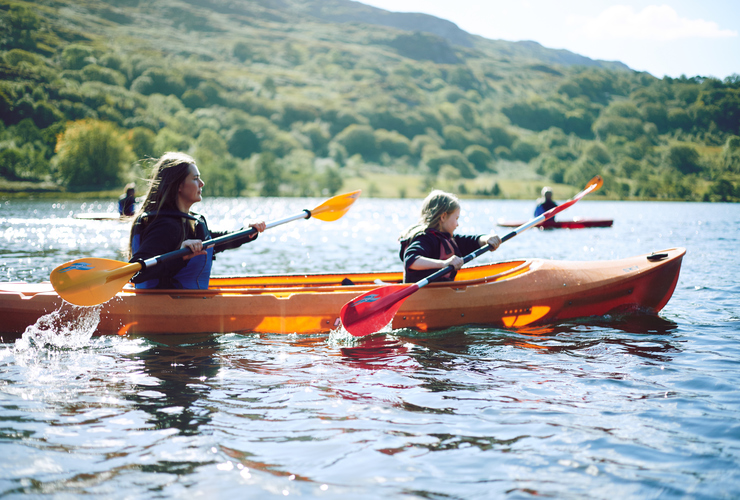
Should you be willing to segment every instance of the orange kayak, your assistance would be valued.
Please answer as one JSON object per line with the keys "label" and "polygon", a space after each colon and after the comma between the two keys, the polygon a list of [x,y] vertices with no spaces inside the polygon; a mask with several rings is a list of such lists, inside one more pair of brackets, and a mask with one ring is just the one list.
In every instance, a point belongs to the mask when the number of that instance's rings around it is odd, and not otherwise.
{"label": "orange kayak", "polygon": [[[676,248],[619,260],[579,262],[527,259],[463,268],[454,282],[432,283],[405,300],[392,323],[393,328],[408,328],[425,331],[470,324],[515,328],[577,318],[610,314],[655,314],[665,306],[675,289],[685,248]],[[402,273],[357,273],[226,277],[212,277],[209,290],[136,290],[127,286],[113,299],[102,305],[96,334],[181,334],[233,332],[238,333],[327,333],[340,327],[339,313],[344,304],[365,292],[384,284],[401,282]],[[59,309],[63,302],[48,283],[31,284],[0,282],[0,332],[22,333],[40,317]]]}

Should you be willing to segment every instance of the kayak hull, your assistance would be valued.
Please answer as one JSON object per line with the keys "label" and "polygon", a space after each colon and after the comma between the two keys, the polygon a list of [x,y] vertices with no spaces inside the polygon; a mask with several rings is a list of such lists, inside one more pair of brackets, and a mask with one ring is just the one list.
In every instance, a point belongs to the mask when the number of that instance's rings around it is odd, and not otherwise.
{"label": "kayak hull", "polygon": [[[569,220],[549,220],[537,225],[542,229],[572,229],[595,228],[601,228],[610,227],[614,224],[612,219],[602,219],[582,218],[576,217]],[[497,224],[502,227],[511,227],[516,228],[526,223],[526,221],[507,221],[502,219],[497,222]]]}
{"label": "kayak hull", "polygon": [[[620,260],[583,262],[528,259],[464,268],[458,274],[456,281],[430,284],[408,298],[395,316],[391,327],[429,331],[470,324],[515,328],[606,314],[655,314],[665,306],[675,289],[685,248],[658,251],[650,260],[648,254]],[[384,284],[400,282],[401,273],[359,273],[352,274],[281,275],[213,278],[209,290],[137,290],[127,287],[114,298],[100,307],[100,318],[96,334],[142,335],[224,333],[327,333],[340,327],[339,315],[343,304],[378,286],[376,279]],[[0,332],[21,334],[40,317],[59,309],[64,303],[48,283],[0,283]]]}

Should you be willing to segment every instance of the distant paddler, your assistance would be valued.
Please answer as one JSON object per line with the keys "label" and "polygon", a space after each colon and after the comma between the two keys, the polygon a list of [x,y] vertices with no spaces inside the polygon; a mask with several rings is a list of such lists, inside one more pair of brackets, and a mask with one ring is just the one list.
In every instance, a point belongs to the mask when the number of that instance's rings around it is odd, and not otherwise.
{"label": "distant paddler", "polygon": [[135,213],[135,183],[128,183],[126,187],[125,193],[120,196],[119,198],[118,207],[120,217],[133,216]]}
{"label": "distant paddler", "polygon": [[[546,186],[541,189],[541,197],[537,201],[538,204],[534,212],[534,216],[536,217],[559,205],[552,200],[553,193],[551,187]],[[545,227],[554,226],[555,222],[554,218],[545,220],[539,227]]]}

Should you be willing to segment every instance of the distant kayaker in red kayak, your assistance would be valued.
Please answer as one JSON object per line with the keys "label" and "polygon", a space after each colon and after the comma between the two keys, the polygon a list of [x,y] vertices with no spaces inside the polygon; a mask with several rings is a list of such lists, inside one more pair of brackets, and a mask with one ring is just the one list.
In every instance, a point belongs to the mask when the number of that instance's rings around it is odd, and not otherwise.
{"label": "distant kayaker in red kayak", "polygon": [[227,234],[223,232],[210,232],[204,216],[190,211],[192,205],[202,200],[202,188],[204,184],[194,159],[184,153],[165,153],[155,164],[148,192],[132,226],[130,240],[131,262],[146,259],[186,247],[190,248],[193,253],[180,260],[164,262],[136,274],[132,280],[138,288],[151,288],[204,289],[208,287],[214,252],[235,248],[255,239],[266,227],[264,220],[249,225],[259,232],[239,240],[203,249],[203,241]]}
{"label": "distant kayaker in red kayak", "polygon": [[400,257],[404,264],[404,283],[416,282],[451,264],[456,269],[443,277],[439,281],[452,281],[463,263],[462,257],[483,246],[490,245],[495,251],[501,243],[501,239],[494,233],[486,235],[454,235],[460,214],[460,203],[455,195],[434,189],[423,202],[419,223],[408,228],[399,239],[401,244]]}
{"label": "distant kayaker in red kayak", "polygon": [[[535,210],[534,214],[535,218],[549,210],[558,206],[559,205],[552,200],[553,193],[552,190],[549,186],[544,186],[541,191],[541,197],[537,201],[538,204]],[[552,218],[547,220],[540,224],[541,227],[551,226],[555,224],[555,220],[556,219]]]}

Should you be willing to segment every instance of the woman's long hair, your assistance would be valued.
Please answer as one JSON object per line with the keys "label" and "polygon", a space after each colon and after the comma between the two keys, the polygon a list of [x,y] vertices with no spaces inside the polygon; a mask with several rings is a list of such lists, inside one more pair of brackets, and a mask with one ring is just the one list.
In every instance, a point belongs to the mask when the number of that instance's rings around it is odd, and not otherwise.
{"label": "woman's long hair", "polygon": [[399,239],[402,241],[410,239],[430,228],[433,229],[439,229],[442,216],[446,213],[450,213],[460,208],[459,199],[453,194],[438,190],[433,190],[423,201],[420,218],[418,222],[407,229]]}
{"label": "woman's long hair", "polygon": [[[192,157],[186,154],[177,152],[166,152],[155,162],[144,202],[140,206],[135,215],[131,230],[129,244],[129,253],[132,253],[131,245],[136,224],[149,224],[150,220],[139,219],[148,212],[173,211],[179,211],[177,203],[179,187],[189,174],[189,166],[196,163]],[[156,219],[156,215],[150,219]]]}

